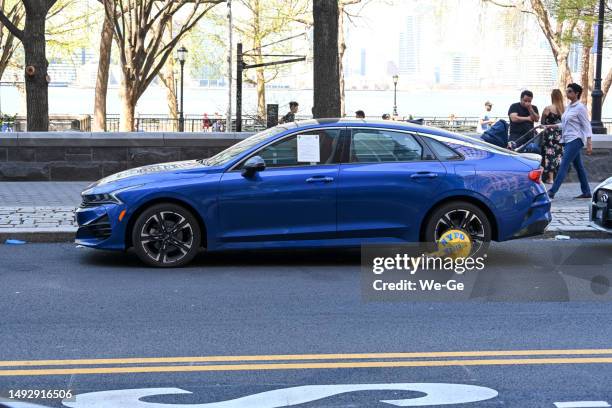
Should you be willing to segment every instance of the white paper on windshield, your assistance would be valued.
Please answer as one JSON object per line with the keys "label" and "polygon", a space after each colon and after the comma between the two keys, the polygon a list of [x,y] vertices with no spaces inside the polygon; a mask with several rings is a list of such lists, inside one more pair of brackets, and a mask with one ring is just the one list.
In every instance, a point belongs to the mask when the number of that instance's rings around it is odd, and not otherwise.
{"label": "white paper on windshield", "polygon": [[297,136],[297,150],[298,162],[319,163],[320,161],[320,153],[319,134],[303,134]]}

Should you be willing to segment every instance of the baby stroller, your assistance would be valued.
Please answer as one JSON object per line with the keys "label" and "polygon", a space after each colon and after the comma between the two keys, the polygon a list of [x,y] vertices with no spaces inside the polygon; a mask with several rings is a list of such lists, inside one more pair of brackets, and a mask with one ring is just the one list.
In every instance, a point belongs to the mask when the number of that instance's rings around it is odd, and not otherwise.
{"label": "baby stroller", "polygon": [[508,142],[508,123],[504,120],[499,120],[483,133],[481,139],[487,142],[503,148],[507,148],[520,153],[530,153],[541,154],[540,141],[540,134],[536,131],[542,128],[542,126],[535,127],[519,137],[516,141]]}

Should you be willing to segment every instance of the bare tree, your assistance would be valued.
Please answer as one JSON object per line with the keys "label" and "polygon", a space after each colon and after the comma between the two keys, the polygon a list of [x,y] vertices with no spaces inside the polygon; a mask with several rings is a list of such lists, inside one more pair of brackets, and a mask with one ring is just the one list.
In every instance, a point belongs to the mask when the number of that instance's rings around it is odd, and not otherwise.
{"label": "bare tree", "polygon": [[92,130],[97,131],[106,131],[107,99],[107,95],[110,69],[113,33],[113,21],[105,14],[105,16],[100,37],[98,71],[96,81],[94,101],[94,119],[92,125]]}
{"label": "bare tree", "polygon": [[[18,44],[15,40],[15,36],[10,30],[4,30],[4,24],[0,23],[0,45],[1,49],[0,54],[0,78],[2,78],[4,72],[9,64],[18,45]],[[0,12],[5,13],[7,17],[15,27],[19,26],[24,16],[24,10],[21,2],[16,2],[11,6],[7,5],[5,0],[0,0]]]}
{"label": "bare tree", "polygon": [[[158,74],[172,53],[175,47],[184,35],[197,24],[210,9],[224,0],[103,0],[107,17],[113,21],[114,37],[118,47],[120,64],[123,76],[121,85],[122,105],[122,112],[120,126],[122,131],[134,131],[134,123],[135,109],[139,99]],[[170,20],[182,10],[186,13],[181,25],[174,27],[174,32],[170,41],[164,42],[165,34]]]}
{"label": "bare tree", "polygon": [[57,0],[21,0],[25,11],[25,21],[23,29],[18,28],[5,13],[4,10],[0,11],[0,23],[16,37],[20,40],[24,48],[25,58],[25,75],[27,114],[27,126],[29,131],[47,131],[49,124],[48,89],[49,77],[47,73],[48,63],[46,56],[46,42],[45,29],[47,15]]}
{"label": "bare tree", "polygon": [[[573,81],[572,74],[569,65],[569,57],[572,43],[580,43],[583,47],[582,61],[583,67],[581,81],[592,89],[592,77],[589,73],[592,65],[589,58],[589,54],[593,44],[593,25],[596,21],[597,9],[600,0],[488,0],[482,0],[499,6],[515,8],[522,12],[533,15],[536,19],[549,44],[558,67],[557,86],[563,90],[567,84]],[[604,99],[612,83],[612,68],[603,82]],[[583,95],[584,99],[588,95]]]}
{"label": "bare tree", "polygon": [[[245,12],[243,17],[236,17],[234,21],[234,27],[246,47],[252,49],[243,57],[248,64],[260,64],[264,62],[264,54],[286,54],[292,50],[287,42],[281,42],[270,47],[261,48],[267,44],[276,42],[295,34],[295,22],[302,22],[307,18],[310,11],[310,5],[308,0],[240,0],[239,4],[243,6]],[[276,79],[286,66],[276,65],[267,67],[259,67],[253,70],[254,74],[250,76],[248,70],[245,82],[256,86],[258,102],[258,116],[264,119],[266,115],[266,101],[265,90],[266,84]]]}
{"label": "bare tree", "polygon": [[[373,1],[369,0],[339,0],[338,3],[339,13],[338,11],[339,25],[338,33],[339,39],[339,73],[340,83],[341,105],[340,109],[342,117],[346,114],[345,110],[345,93],[344,60],[344,56],[347,48],[345,36],[345,20],[349,20],[349,22],[353,22],[353,19],[359,17],[364,7]],[[346,8],[352,6],[360,4],[362,6],[358,11],[350,11]]]}
{"label": "bare tree", "polygon": [[[168,58],[163,68],[158,75],[161,82],[166,90],[166,96],[168,108],[168,112],[176,131],[178,128],[178,121],[179,117],[177,95],[178,97],[178,92],[175,79],[175,58]],[[166,36],[166,43],[172,40],[173,25],[173,21],[169,20],[167,23]]]}

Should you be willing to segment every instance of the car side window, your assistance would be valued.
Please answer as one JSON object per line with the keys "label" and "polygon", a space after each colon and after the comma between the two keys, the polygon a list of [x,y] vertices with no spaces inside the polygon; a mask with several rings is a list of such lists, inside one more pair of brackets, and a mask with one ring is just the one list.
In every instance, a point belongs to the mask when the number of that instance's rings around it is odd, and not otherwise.
{"label": "car side window", "polygon": [[292,135],[270,145],[265,147],[256,153],[264,160],[267,168],[304,166],[315,165],[333,164],[335,161],[335,153],[339,146],[340,141],[341,129],[322,129],[307,131]]}
{"label": "car side window", "polygon": [[454,160],[459,160],[463,157],[458,153],[443,143],[430,137],[423,137],[431,149],[439,159],[443,161]]}
{"label": "car side window", "polygon": [[355,163],[394,162],[419,161],[423,159],[423,148],[413,135],[407,133],[384,130],[366,129],[354,129],[352,135],[350,154],[350,162]]}

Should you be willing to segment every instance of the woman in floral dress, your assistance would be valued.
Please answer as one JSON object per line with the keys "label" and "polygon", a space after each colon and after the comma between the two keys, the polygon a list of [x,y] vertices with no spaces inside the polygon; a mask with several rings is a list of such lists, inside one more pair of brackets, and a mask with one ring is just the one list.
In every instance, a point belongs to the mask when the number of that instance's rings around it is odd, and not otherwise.
{"label": "woman in floral dress", "polygon": [[[552,184],[557,173],[563,153],[563,147],[561,144],[561,128],[549,128],[542,132],[541,136],[542,150],[542,165],[544,169],[543,179],[545,183]],[[552,104],[546,107],[543,112],[541,118],[542,125],[549,125],[561,122],[561,117],[564,111],[563,95],[559,89],[554,89],[551,93]]]}

